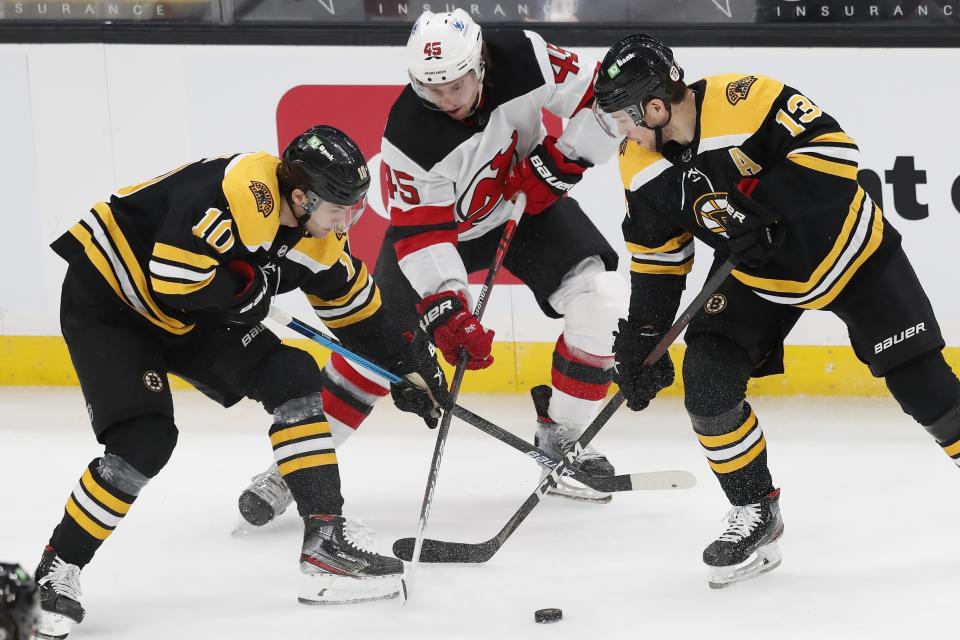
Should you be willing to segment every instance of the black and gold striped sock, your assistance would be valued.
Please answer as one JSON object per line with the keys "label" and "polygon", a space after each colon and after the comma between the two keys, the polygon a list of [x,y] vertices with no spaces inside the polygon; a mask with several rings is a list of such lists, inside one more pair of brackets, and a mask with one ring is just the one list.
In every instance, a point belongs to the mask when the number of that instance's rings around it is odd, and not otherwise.
{"label": "black and gold striped sock", "polygon": [[128,512],[137,495],[124,492],[105,480],[100,470],[103,458],[97,458],[90,463],[67,501],[63,518],[56,528],[49,543],[66,562],[82,567],[89,563],[95,553]]}
{"label": "black and gold striped sock", "polygon": [[957,405],[933,423],[924,427],[937,441],[944,451],[953,461],[956,465],[960,466],[960,405]]}
{"label": "black and gold striped sock", "polygon": [[[323,413],[319,411],[305,417],[298,411],[290,411],[287,403],[274,412],[276,421],[269,432],[275,458],[279,471],[293,494],[301,516],[305,516],[318,513],[336,515],[341,514],[343,501],[340,491],[340,481],[337,457],[332,440],[330,426]],[[294,413],[298,419],[288,423],[284,417],[293,417]]]}
{"label": "black and gold striped sock", "polygon": [[766,441],[756,415],[748,403],[743,402],[728,412],[712,417],[691,416],[695,431],[708,459],[708,463],[718,479],[732,505],[750,504],[774,489],[766,458]]}

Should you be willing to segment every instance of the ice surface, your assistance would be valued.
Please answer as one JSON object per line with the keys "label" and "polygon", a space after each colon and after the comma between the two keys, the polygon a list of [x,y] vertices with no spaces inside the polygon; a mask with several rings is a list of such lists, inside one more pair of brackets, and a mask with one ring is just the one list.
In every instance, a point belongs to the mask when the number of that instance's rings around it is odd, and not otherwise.
{"label": "ice surface", "polygon": [[[753,403],[766,433],[774,479],[783,490],[783,566],[764,577],[720,591],[709,590],[700,551],[720,531],[727,504],[705,462],[677,399],[659,399],[641,415],[622,409],[595,442],[623,472],[678,468],[691,470],[701,483],[690,491],[620,494],[606,507],[551,499],[541,504],[488,565],[419,567],[406,608],[393,601],[338,607],[304,607],[296,602],[301,523],[290,511],[275,524],[238,539],[228,535],[237,521],[236,499],[250,477],[269,465],[268,418],[256,404],[244,403],[226,411],[194,392],[180,392],[175,399],[181,441],[168,467],[144,491],[132,510],[81,576],[88,618],[70,637],[99,639],[434,638],[913,638],[956,638],[952,614],[960,597],[960,474],[936,445],[890,400],[756,399]],[[99,454],[78,389],[0,389],[0,558],[33,568],[73,486],[89,460]],[[347,516],[364,518],[377,532],[375,549],[387,553],[394,538],[414,535],[435,434],[385,402],[340,453]],[[519,453],[455,419],[445,456],[427,535],[444,539],[479,541],[491,538],[537,484],[538,468]],[[533,410],[521,397],[466,396],[462,404],[532,441]],[[563,622],[546,626],[533,623],[533,611],[547,607],[563,608]]]}

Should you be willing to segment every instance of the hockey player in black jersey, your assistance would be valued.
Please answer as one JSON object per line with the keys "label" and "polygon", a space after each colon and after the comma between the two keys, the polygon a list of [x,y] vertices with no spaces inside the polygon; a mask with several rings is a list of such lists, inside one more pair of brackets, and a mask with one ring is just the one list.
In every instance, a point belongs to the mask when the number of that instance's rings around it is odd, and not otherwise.
{"label": "hockey player in black jersey", "polygon": [[687,86],[669,47],[643,34],[627,37],[608,50],[595,81],[596,116],[613,137],[622,137],[619,162],[629,210],[622,226],[631,256],[632,293],[628,319],[620,323],[614,347],[617,363],[615,377],[631,408],[641,410],[675,375],[668,356],[647,370],[640,365],[674,317],[693,260],[694,237],[714,248],[714,268],[730,256],[738,266],[687,329],[683,374],[686,408],[708,461],[732,505],[725,532],[703,552],[711,586],[716,588],[769,571],[781,563],[777,540],[783,532],[778,493],[768,469],[766,443],[758,418],[744,397],[748,378],[783,373],[783,341],[804,309],[822,309],[836,314],[847,326],[854,351],[876,377],[882,377],[900,406],[927,430],[952,459],[960,461],[960,383],[942,356],[943,340],[930,304],[900,244],[900,237],[857,181],[859,148],[834,119],[803,93],[765,75],[734,74],[708,77]]}
{"label": "hockey player in black jersey", "polygon": [[[471,355],[467,369],[482,369],[490,366],[493,335],[473,317],[467,274],[487,268],[492,260],[515,192],[523,190],[529,199],[526,212],[503,264],[530,288],[545,316],[564,319],[563,333],[557,341],[551,374],[552,387],[536,387],[535,402],[539,415],[535,442],[550,454],[561,458],[596,412],[610,385],[613,329],[626,312],[628,293],[624,279],[616,273],[617,254],[575,201],[565,196],[588,168],[613,156],[617,145],[604,134],[591,114],[594,61],[547,43],[534,32],[520,31],[484,33],[463,9],[447,13],[423,13],[414,26],[405,51],[410,83],[392,106],[382,142],[381,176],[387,196],[391,222],[373,274],[383,286],[384,303],[399,326],[413,328],[421,321],[448,362],[454,363],[461,348]],[[327,366],[328,417],[344,438],[358,427],[388,388],[387,382],[334,355]],[[260,525],[285,507],[285,495],[274,471],[259,475],[242,495],[272,507],[258,511]],[[589,447],[580,458],[581,467],[592,474],[611,475],[614,469],[603,454]],[[552,493],[583,500],[606,502],[610,497],[564,480]],[[544,108],[569,121],[560,137],[543,136],[542,112]]]}
{"label": "hockey player in black jersey", "polygon": [[[433,397],[444,398],[445,384],[423,334],[407,343],[391,325],[381,303],[381,293],[363,263],[349,254],[347,231],[363,210],[369,181],[368,168],[356,144],[343,132],[321,124],[297,137],[278,158],[266,153],[246,153],[192,162],[155,179],[117,191],[108,201],[100,202],[51,246],[69,262],[61,298],[61,324],[96,436],[105,453],[90,462],[68,500],[63,518],[54,531],[37,570],[43,610],[39,638],[63,638],[85,613],[79,601],[79,574],[170,457],[178,437],[167,373],[175,373],[226,407],[245,397],[261,402],[274,419],[269,434],[277,469],[289,487],[306,526],[300,568],[305,576],[300,601],[312,603],[356,601],[398,595],[403,563],[358,547],[343,516],[337,456],[320,394],[324,376],[309,353],[285,345],[262,324],[275,294],[301,288],[322,321],[346,343],[402,373],[418,373],[433,384]],[[437,410],[426,391],[412,389],[396,395],[398,406],[436,422]]]}

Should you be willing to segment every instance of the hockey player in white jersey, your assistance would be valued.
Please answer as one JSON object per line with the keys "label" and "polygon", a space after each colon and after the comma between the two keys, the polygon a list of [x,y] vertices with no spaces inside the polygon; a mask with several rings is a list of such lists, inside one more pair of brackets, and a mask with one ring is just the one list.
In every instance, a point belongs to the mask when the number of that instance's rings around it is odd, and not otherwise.
{"label": "hockey player in white jersey", "polygon": [[[614,156],[617,144],[604,133],[592,115],[594,61],[547,43],[533,31],[496,31],[485,34],[463,9],[448,13],[423,13],[414,25],[406,49],[409,83],[392,107],[382,142],[381,178],[388,195],[391,222],[374,271],[386,305],[399,328],[423,326],[449,363],[454,364],[461,349],[470,354],[468,370],[489,367],[494,332],[482,326],[473,313],[467,275],[490,266],[515,194],[522,190],[529,200],[504,265],[530,288],[545,316],[565,320],[552,357],[551,386],[538,386],[532,392],[537,413],[536,445],[560,459],[598,411],[611,382],[612,333],[627,310],[629,287],[616,271],[618,255],[567,191],[579,182],[585,170]],[[388,393],[390,384],[334,355],[325,369],[324,408],[332,427],[335,444],[343,441],[369,413],[375,401]],[[276,473],[259,476],[241,497],[241,510],[248,521],[262,525],[285,507],[285,495]],[[578,460],[582,470],[597,475],[613,475],[614,468],[603,454],[589,447]],[[611,498],[567,481],[554,492],[575,499],[604,502]],[[542,108],[568,121],[560,138],[544,135]]]}

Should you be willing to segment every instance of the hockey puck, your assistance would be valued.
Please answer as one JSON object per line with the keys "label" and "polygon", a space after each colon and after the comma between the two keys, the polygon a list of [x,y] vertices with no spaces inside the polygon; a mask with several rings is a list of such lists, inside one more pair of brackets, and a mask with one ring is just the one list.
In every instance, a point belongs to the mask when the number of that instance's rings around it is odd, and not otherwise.
{"label": "hockey puck", "polygon": [[536,623],[552,623],[560,621],[562,618],[562,610],[558,608],[546,608],[535,611],[534,618]]}

